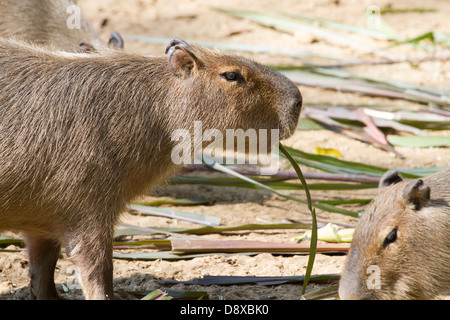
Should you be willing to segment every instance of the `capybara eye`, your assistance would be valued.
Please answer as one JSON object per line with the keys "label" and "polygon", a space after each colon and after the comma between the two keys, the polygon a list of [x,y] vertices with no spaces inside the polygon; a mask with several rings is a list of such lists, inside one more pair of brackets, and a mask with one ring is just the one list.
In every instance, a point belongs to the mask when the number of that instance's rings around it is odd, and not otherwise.
{"label": "capybara eye", "polygon": [[239,79],[240,78],[238,73],[234,72],[225,72],[220,74],[221,77],[228,81],[238,81]]}
{"label": "capybara eye", "polygon": [[396,241],[397,237],[397,228],[394,228],[387,236],[384,241],[383,244],[383,248],[385,248],[390,244]]}

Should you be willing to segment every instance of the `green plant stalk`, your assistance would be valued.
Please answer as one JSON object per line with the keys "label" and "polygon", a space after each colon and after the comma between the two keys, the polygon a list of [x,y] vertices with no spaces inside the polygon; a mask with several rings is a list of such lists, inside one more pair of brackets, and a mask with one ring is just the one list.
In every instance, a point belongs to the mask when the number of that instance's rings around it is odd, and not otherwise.
{"label": "green plant stalk", "polygon": [[146,215],[162,216],[164,217],[177,219],[208,226],[216,226],[220,225],[220,218],[198,214],[190,212],[183,212],[169,208],[145,206],[133,203],[127,206],[129,207],[127,208],[141,212]]}
{"label": "green plant stalk", "polygon": [[217,8],[211,8],[213,9],[226,14],[245,19],[250,20],[266,27],[271,27],[284,32],[294,32],[300,30],[305,30],[310,33],[325,40],[335,43],[343,44],[382,56],[389,59],[397,59],[394,55],[374,47],[369,46],[357,41],[352,40],[349,38],[314,26],[309,24],[294,20],[285,18],[277,18],[279,17],[254,12],[240,11]]}
{"label": "green plant stalk", "polygon": [[162,291],[158,289],[148,294],[140,300],[171,300],[172,298]]}
{"label": "green plant stalk", "polygon": [[362,35],[372,38],[380,40],[386,40],[403,41],[404,39],[398,35],[390,28],[384,23],[384,28],[380,31],[357,26],[358,25],[353,25],[339,22],[331,20],[314,17],[294,13],[275,9],[275,11],[287,16],[291,17],[297,20],[306,21],[312,24],[317,23],[322,26],[334,29]]}
{"label": "green plant stalk", "polygon": [[[287,199],[299,202],[304,204],[308,204],[308,202],[304,200],[298,198],[281,192],[261,183],[223,166],[216,162],[215,161],[212,165],[208,164],[208,165],[217,170],[234,176],[251,183],[262,188],[270,191],[278,195]],[[313,202],[312,206],[319,209],[330,212],[338,213],[355,217],[360,217],[358,212],[351,211],[328,204],[319,202]]]}
{"label": "green plant stalk", "polygon": [[193,229],[185,229],[178,231],[171,231],[175,233],[186,234],[197,234],[195,235],[203,234],[220,233],[232,231],[237,231],[260,230],[267,230],[290,229],[302,229],[309,228],[310,224],[306,223],[287,223],[283,224],[248,224],[236,226],[226,227],[204,227]]}
{"label": "green plant stalk", "polygon": [[21,238],[6,236],[4,236],[0,235],[0,245],[6,246],[11,245],[23,245],[24,243],[23,239]]}
{"label": "green plant stalk", "polygon": [[136,202],[134,203],[139,205],[156,207],[164,205],[179,206],[187,206],[204,205],[208,205],[211,203],[210,202],[203,198],[199,197],[200,198],[190,199],[181,199],[163,200],[159,200]]}
{"label": "green plant stalk", "polygon": [[[381,177],[388,169],[362,163],[343,160],[328,156],[312,154],[288,147],[285,147],[294,158],[295,156],[295,160],[308,166],[311,166],[324,171],[330,172],[343,173],[341,172],[356,174],[361,174]],[[414,179],[421,177],[408,170],[400,169],[404,177]],[[307,159],[315,162],[306,161],[302,159]]]}
{"label": "green plant stalk", "polygon": [[295,161],[281,143],[279,143],[279,149],[286,157],[289,160],[297,174],[303,186],[304,186],[307,199],[308,207],[311,213],[312,219],[311,239],[310,246],[310,253],[309,257],[302,290],[302,295],[306,294],[305,293],[307,284],[311,274],[314,263],[317,245],[317,221],[316,217],[315,210],[312,206],[312,202],[310,194],[305,178],[304,178],[300,168]]}
{"label": "green plant stalk", "polygon": [[[247,188],[258,188],[253,184],[239,179],[221,178],[188,177],[178,176],[171,179],[168,183],[176,185],[183,184],[197,184],[219,186],[225,186]],[[371,188],[375,188],[378,186],[374,183],[355,183],[351,184],[345,183],[313,183],[309,185],[309,190],[347,190]],[[303,189],[302,185],[298,183],[285,182],[286,178],[272,179],[254,178],[254,180],[260,183],[271,186],[271,188],[279,190],[292,190]]]}

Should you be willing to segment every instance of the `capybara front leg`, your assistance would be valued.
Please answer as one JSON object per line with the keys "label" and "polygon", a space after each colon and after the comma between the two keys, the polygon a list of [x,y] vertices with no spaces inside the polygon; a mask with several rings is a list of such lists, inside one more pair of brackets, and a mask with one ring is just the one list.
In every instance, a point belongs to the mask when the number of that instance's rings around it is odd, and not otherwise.
{"label": "capybara front leg", "polygon": [[79,269],[79,278],[83,291],[84,295],[87,300],[109,300],[114,299],[113,288],[113,274],[112,251],[112,234],[103,230],[96,230],[92,232],[85,232],[81,235],[71,237],[69,245],[70,245],[69,251],[70,255],[74,260]]}
{"label": "capybara front leg", "polygon": [[30,266],[29,269],[31,294],[33,299],[44,300],[59,299],[55,286],[54,279],[54,272],[61,248],[60,241],[54,239],[50,239],[28,233],[25,235],[28,252]]}

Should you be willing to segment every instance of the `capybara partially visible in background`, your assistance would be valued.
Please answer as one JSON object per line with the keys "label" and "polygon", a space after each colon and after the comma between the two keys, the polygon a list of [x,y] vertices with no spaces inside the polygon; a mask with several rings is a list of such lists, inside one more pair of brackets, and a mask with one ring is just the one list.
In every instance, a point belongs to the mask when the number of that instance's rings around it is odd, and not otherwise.
{"label": "capybara partially visible in background", "polygon": [[341,299],[431,299],[441,294],[447,294],[450,289],[450,167],[422,179],[403,180],[396,170],[388,171],[380,181],[380,192],[368,207],[357,225],[340,282],[339,294]]}
{"label": "capybara partially visible in background", "polygon": [[62,243],[78,265],[84,294],[87,299],[113,299],[113,286],[112,239],[116,223],[126,204],[175,171],[177,167],[171,159],[171,151],[178,142],[171,139],[173,131],[180,128],[192,128],[195,121],[201,121],[204,130],[213,128],[225,134],[226,129],[279,129],[280,139],[287,138],[295,132],[301,109],[302,99],[298,88],[287,78],[275,71],[245,58],[190,45],[177,37],[170,43],[165,56],[151,57],[113,50],[90,54],[57,53],[11,40],[0,39],[0,229],[14,229],[24,231],[29,252],[32,297],[39,299],[59,298],[54,283],[54,271]]}
{"label": "capybara partially visible in background", "polygon": [[[11,37],[55,49],[69,52],[82,51],[92,51],[107,48],[108,44],[102,41],[94,31],[73,0],[0,0],[0,37],[10,38]],[[121,37],[117,32],[113,32],[109,40],[109,47],[123,48],[123,41]]]}

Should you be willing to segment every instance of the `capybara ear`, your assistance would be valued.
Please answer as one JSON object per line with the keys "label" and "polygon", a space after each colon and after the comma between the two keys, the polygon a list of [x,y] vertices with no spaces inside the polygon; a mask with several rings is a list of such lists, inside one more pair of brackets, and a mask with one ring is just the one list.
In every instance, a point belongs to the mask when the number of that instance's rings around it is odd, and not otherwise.
{"label": "capybara ear", "polygon": [[111,33],[110,38],[108,42],[109,47],[121,48],[122,50],[124,47],[124,43],[123,39],[119,33],[114,31],[112,32]]}
{"label": "capybara ear", "polygon": [[181,77],[186,78],[190,76],[194,67],[199,65],[199,62],[196,56],[192,53],[190,49],[190,45],[180,38],[174,37],[165,51],[166,54],[170,54],[169,61],[169,66],[172,72],[177,76]]}
{"label": "capybara ear", "polygon": [[81,42],[76,50],[76,52],[81,53],[89,53],[96,52],[96,50],[91,44],[83,42]]}
{"label": "capybara ear", "polygon": [[424,184],[422,180],[418,179],[410,183],[405,189],[403,193],[403,198],[408,202],[414,205],[416,210],[420,210],[430,199],[430,188]]}
{"label": "capybara ear", "polygon": [[381,178],[379,184],[379,188],[384,188],[391,185],[395,184],[402,181],[402,179],[399,175],[398,171],[395,169],[394,169],[387,171]]}
{"label": "capybara ear", "polygon": [[165,50],[165,54],[173,53],[173,49],[177,46],[180,46],[185,48],[189,48],[190,46],[186,41],[178,37],[174,37],[166,48]]}

